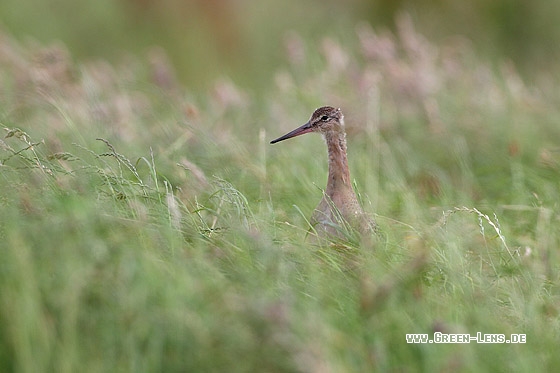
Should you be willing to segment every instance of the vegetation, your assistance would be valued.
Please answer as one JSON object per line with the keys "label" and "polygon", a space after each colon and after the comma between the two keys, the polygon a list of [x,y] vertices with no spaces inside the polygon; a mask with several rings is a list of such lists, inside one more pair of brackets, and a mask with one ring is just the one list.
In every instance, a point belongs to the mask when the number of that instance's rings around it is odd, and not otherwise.
{"label": "vegetation", "polygon": [[[75,63],[63,45],[26,46],[3,34],[0,40],[0,127],[4,129],[0,146],[0,371],[313,371],[552,371],[559,366],[559,213],[558,96],[551,81],[526,85],[509,62],[490,67],[462,38],[435,45],[417,32],[408,16],[400,16],[395,33],[377,32],[363,24],[344,40],[325,38],[317,45],[293,32],[285,37],[282,68],[277,70],[265,94],[256,97],[224,78],[203,96],[183,88],[163,51],[152,50],[149,63],[133,58],[115,65],[100,61]],[[271,147],[268,142],[305,121],[313,108],[325,104],[341,106],[347,117],[350,169],[366,210],[373,214],[382,231],[374,244],[316,245],[307,238],[307,219],[320,198],[326,175],[326,152],[320,138],[310,135]],[[439,333],[526,334],[526,344],[407,344],[406,333]]]}

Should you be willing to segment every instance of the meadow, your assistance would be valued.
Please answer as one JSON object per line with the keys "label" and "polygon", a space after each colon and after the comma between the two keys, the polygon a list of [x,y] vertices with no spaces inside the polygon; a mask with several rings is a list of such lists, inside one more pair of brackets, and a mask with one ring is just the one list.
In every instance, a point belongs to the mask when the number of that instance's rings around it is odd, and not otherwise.
{"label": "meadow", "polygon": [[[399,17],[396,32],[377,32],[362,23],[346,39],[324,38],[317,45],[292,32],[286,35],[281,66],[270,78],[265,94],[253,95],[224,77],[205,93],[185,89],[163,50],[155,48],[144,58],[129,57],[117,64],[98,60],[76,62],[63,44],[39,45],[17,41],[5,33],[0,39],[0,230],[0,372],[71,372],[130,371],[235,372],[514,371],[549,372],[560,366],[560,296],[559,257],[560,121],[558,82],[553,78],[526,83],[507,60],[492,64],[476,54],[468,40],[458,37],[436,44],[417,32],[408,16]],[[324,105],[340,106],[346,115],[351,176],[365,208],[381,227],[374,243],[347,242],[316,244],[308,239],[308,219],[321,197],[327,174],[327,154],[320,136],[308,135],[272,146],[268,142],[305,122],[314,108]],[[438,333],[526,335],[526,343],[408,344],[405,335]]]}

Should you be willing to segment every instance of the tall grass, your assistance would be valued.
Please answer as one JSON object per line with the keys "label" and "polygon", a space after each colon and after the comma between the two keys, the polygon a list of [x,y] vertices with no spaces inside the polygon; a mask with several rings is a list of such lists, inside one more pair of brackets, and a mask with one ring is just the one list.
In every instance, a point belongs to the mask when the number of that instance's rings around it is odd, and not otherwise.
{"label": "tall grass", "polygon": [[[0,303],[0,371],[522,371],[551,371],[560,364],[557,348],[559,335],[558,240],[558,112],[553,93],[546,87],[527,87],[508,64],[494,70],[474,54],[466,42],[435,46],[415,31],[409,19],[400,18],[398,35],[377,33],[360,25],[353,40],[345,47],[330,38],[317,45],[292,33],[287,39],[286,67],[276,75],[266,96],[256,99],[224,79],[208,95],[185,91],[173,78],[173,68],[163,62],[156,66],[134,61],[117,68],[101,62],[75,65],[61,45],[38,50],[23,47],[6,36],[2,38],[0,122],[5,131],[0,143]],[[342,107],[347,117],[351,173],[365,207],[378,221],[382,232],[374,245],[362,245],[356,250],[316,244],[307,239],[306,219],[320,198],[326,177],[326,150],[318,137],[301,137],[275,147],[266,146],[269,139],[304,122],[313,108],[324,103]],[[526,333],[526,344],[406,344],[406,333]]]}

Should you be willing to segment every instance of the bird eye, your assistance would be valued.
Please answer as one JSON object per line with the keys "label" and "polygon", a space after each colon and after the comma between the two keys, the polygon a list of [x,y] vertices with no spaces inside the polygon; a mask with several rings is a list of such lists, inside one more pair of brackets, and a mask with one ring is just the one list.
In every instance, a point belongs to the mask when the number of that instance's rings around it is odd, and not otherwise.
{"label": "bird eye", "polygon": [[324,114],[321,118],[321,120],[325,122],[328,121],[329,117],[325,115]]}

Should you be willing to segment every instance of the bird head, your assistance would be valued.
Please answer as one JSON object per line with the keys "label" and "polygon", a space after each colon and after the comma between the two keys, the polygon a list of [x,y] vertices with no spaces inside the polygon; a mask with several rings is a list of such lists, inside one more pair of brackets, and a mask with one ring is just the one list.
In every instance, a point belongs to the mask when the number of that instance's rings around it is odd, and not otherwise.
{"label": "bird head", "polygon": [[310,132],[316,132],[324,134],[331,133],[339,133],[344,132],[344,116],[339,108],[335,108],[328,106],[322,107],[315,110],[307,123],[280,137],[272,141],[271,144],[275,143]]}

